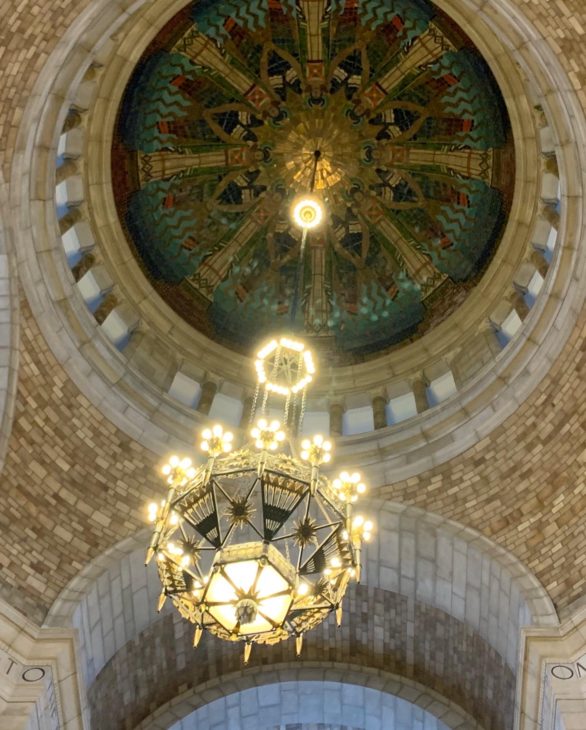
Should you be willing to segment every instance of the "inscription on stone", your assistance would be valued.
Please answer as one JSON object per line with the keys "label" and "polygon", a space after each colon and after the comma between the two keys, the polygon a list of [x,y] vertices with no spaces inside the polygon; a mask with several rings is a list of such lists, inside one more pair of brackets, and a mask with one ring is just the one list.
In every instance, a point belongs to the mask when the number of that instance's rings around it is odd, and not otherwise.
{"label": "inscription on stone", "polygon": [[45,668],[38,666],[27,666],[23,665],[11,657],[7,652],[0,650],[0,676],[8,677],[13,681],[23,681],[29,683],[35,683],[39,682],[45,678],[46,672]]}
{"label": "inscription on stone", "polygon": [[550,667],[550,674],[556,679],[564,681],[575,679],[581,679],[586,677],[586,654],[584,654],[576,661],[572,663],[555,664]]}

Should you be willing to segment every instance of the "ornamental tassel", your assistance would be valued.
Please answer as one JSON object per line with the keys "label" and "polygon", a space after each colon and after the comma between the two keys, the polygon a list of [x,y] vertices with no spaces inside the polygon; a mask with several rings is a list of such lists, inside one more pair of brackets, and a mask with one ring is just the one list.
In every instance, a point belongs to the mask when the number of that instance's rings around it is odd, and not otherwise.
{"label": "ornamental tassel", "polygon": [[296,656],[298,657],[301,655],[303,643],[303,634],[301,634],[296,637]]}
{"label": "ornamental tassel", "polygon": [[246,665],[248,664],[251,653],[252,648],[252,644],[251,642],[247,642],[245,643],[244,652],[244,664]]}
{"label": "ornamental tassel", "polygon": [[166,595],[164,591],[160,594],[157,611],[160,612],[162,609],[166,601],[167,596]]}
{"label": "ornamental tassel", "polygon": [[311,468],[310,487],[310,492],[312,496],[316,496],[315,495],[317,491],[319,476],[319,469],[317,465],[312,464]]}
{"label": "ornamental tassel", "polygon": [[336,622],[338,627],[340,627],[342,623],[342,615],[343,611],[342,606],[340,603],[336,608]]}
{"label": "ornamental tassel", "polygon": [[203,634],[203,630],[202,628],[198,626],[195,631],[193,641],[193,648],[197,648],[201,640]]}
{"label": "ornamental tassel", "polygon": [[148,565],[152,558],[155,554],[156,551],[154,547],[150,546],[148,549],[145,560],[145,566]]}

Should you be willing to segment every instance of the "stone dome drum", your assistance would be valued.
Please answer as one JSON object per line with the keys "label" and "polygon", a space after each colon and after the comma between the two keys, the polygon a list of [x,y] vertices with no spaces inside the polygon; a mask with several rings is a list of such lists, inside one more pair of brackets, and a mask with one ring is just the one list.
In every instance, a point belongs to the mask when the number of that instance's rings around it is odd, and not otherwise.
{"label": "stone dome drum", "polygon": [[[514,157],[508,114],[490,70],[466,34],[428,0],[219,1],[199,0],[174,17],[147,48],[129,83],[119,111],[112,157],[112,175],[119,216],[131,247],[156,292],[185,320],[214,341],[244,353],[262,337],[287,328],[313,341],[313,346],[339,364],[356,362],[422,335],[456,309],[480,277],[502,235],[513,193]],[[316,150],[320,154],[314,186],[327,208],[324,223],[310,233],[299,265],[302,231],[291,221],[290,208],[296,195],[309,191]]]}

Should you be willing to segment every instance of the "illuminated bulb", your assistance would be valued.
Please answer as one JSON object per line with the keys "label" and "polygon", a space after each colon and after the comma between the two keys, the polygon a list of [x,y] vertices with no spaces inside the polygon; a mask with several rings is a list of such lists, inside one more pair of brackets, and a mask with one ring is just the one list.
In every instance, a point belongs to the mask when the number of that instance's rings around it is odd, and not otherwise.
{"label": "illuminated bulb", "polygon": [[360,515],[356,515],[353,520],[353,526],[357,528],[361,527],[363,525],[364,521],[364,517]]}
{"label": "illuminated bulb", "polygon": [[301,444],[302,449],[307,450],[310,448],[311,444],[310,440],[308,439],[304,439]]}
{"label": "illuminated bulb", "polygon": [[180,463],[182,469],[186,470],[191,467],[192,463],[191,459],[187,457],[186,457],[181,461],[181,465]]}
{"label": "illuminated bulb", "polygon": [[278,344],[276,340],[272,340],[263,348],[257,353],[257,357],[262,361],[263,360],[277,348]]}
{"label": "illuminated bulb", "polygon": [[351,475],[350,480],[353,483],[358,483],[360,480],[360,474],[357,472],[355,472]]}
{"label": "illuminated bulb", "polygon": [[298,352],[302,352],[305,346],[302,342],[296,341],[286,337],[282,337],[280,340],[280,344],[285,347],[293,350]]}
{"label": "illuminated bulb", "polygon": [[315,436],[314,434],[313,440],[316,445],[321,447],[324,441],[324,437],[320,434],[316,434]]}
{"label": "illuminated bulb", "polygon": [[230,443],[233,441],[234,435],[233,433],[228,431],[223,436],[223,440],[228,443]]}
{"label": "illuminated bulb", "polygon": [[260,429],[264,430],[266,429],[268,424],[266,420],[267,419],[261,418],[258,423]]}
{"label": "illuminated bulb", "polygon": [[166,546],[167,551],[171,554],[174,555],[183,555],[183,549],[172,542],[168,542]]}
{"label": "illuminated bulb", "polygon": [[371,532],[373,528],[373,523],[370,521],[366,521],[364,524],[364,530],[368,532]]}
{"label": "illuminated bulb", "polygon": [[196,470],[194,467],[190,467],[187,471],[186,473],[188,478],[192,479],[194,478],[196,474]]}
{"label": "illuminated bulb", "polygon": [[202,437],[204,440],[209,441],[212,437],[212,431],[208,428],[206,428],[202,433]]}
{"label": "illuminated bulb", "polygon": [[179,465],[180,461],[178,456],[174,455],[170,457],[169,463],[172,468],[176,468]]}
{"label": "illuminated bulb", "polygon": [[304,195],[294,199],[291,209],[291,214],[294,221],[301,229],[310,230],[316,228],[322,222],[324,215],[322,204],[318,197],[313,195]]}
{"label": "illuminated bulb", "polygon": [[341,563],[339,559],[340,558],[334,557],[330,562],[330,563],[333,568],[337,568],[341,567]]}
{"label": "illuminated bulb", "polygon": [[309,458],[309,452],[306,450],[302,450],[301,453],[301,458],[304,460],[308,460]]}
{"label": "illuminated bulb", "polygon": [[209,442],[205,440],[203,441],[202,441],[200,445],[202,450],[207,452],[208,450],[209,452]]}
{"label": "illuminated bulb", "polygon": [[171,526],[175,526],[179,524],[179,517],[177,513],[173,512],[172,512],[170,516],[170,524]]}
{"label": "illuminated bulb", "polygon": [[281,441],[285,440],[285,432],[281,431],[277,431],[276,436],[277,441]]}
{"label": "illuminated bulb", "polygon": [[364,483],[360,483],[357,485],[357,489],[358,493],[363,494],[366,490],[366,486]]}
{"label": "illuminated bulb", "polygon": [[187,567],[190,561],[190,557],[188,555],[184,555],[181,559],[180,563],[183,567]]}
{"label": "illuminated bulb", "polygon": [[309,586],[305,583],[300,583],[297,589],[297,593],[302,596],[307,594],[309,590]]}
{"label": "illuminated bulb", "polygon": [[154,522],[156,521],[158,513],[158,505],[155,503],[150,503],[148,506],[148,515],[149,521]]}
{"label": "illuminated bulb", "polygon": [[326,441],[323,442],[322,447],[324,450],[325,451],[330,452],[332,448],[332,444],[331,442],[326,440]]}
{"label": "illuminated bulb", "polygon": [[170,475],[172,468],[170,464],[167,464],[162,467],[162,474],[166,476]]}
{"label": "illuminated bulb", "polygon": [[221,425],[217,424],[215,424],[212,429],[212,431],[213,435],[217,437],[221,437],[223,433],[223,429]]}

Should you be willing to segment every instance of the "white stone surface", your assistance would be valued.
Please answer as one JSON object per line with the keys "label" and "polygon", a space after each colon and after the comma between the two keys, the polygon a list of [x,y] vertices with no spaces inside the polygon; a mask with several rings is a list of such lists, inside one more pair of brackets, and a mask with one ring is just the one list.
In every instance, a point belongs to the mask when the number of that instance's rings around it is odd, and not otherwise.
{"label": "white stone surface", "polygon": [[120,345],[136,328],[139,322],[139,318],[137,313],[130,305],[122,304],[111,311],[101,325],[102,330],[114,345]]}
{"label": "white stone surface", "polygon": [[406,700],[375,689],[340,682],[324,681],[294,681],[265,685],[244,690],[210,702],[171,726],[168,730],[274,730],[292,725],[319,725],[320,730],[341,725],[360,730],[448,730],[448,726],[429,712]]}
{"label": "white stone surface", "polygon": [[60,136],[57,151],[58,156],[65,158],[75,158],[80,157],[83,151],[83,131],[81,127],[76,127],[64,133]]}
{"label": "white stone surface", "polygon": [[180,371],[178,371],[175,376],[168,392],[170,396],[184,405],[190,408],[196,408],[201,396],[201,386],[197,381]]}
{"label": "white stone surface", "polygon": [[89,224],[85,221],[81,221],[76,223],[62,234],[61,238],[63,247],[67,256],[89,250],[95,245],[93,234]]}
{"label": "white stone surface", "polygon": [[343,418],[343,435],[353,435],[374,431],[374,419],[372,407],[371,405],[347,409],[344,413]]}
{"label": "white stone surface", "polygon": [[417,409],[415,397],[412,391],[390,399],[387,404],[386,408],[387,420],[387,424],[394,424],[399,423],[412,417],[417,415]]}
{"label": "white stone surface", "polygon": [[213,399],[209,414],[210,419],[214,421],[219,421],[224,424],[236,427],[240,425],[243,411],[243,404],[241,399],[237,398],[218,392]]}
{"label": "white stone surface", "polygon": [[457,386],[452,371],[450,370],[431,380],[427,388],[427,396],[430,406],[434,406],[446,400],[457,392]]}
{"label": "white stone surface", "polygon": [[80,205],[84,200],[84,196],[83,183],[81,177],[77,175],[73,175],[59,183],[56,187],[55,198],[57,206],[67,206],[74,207]]}

